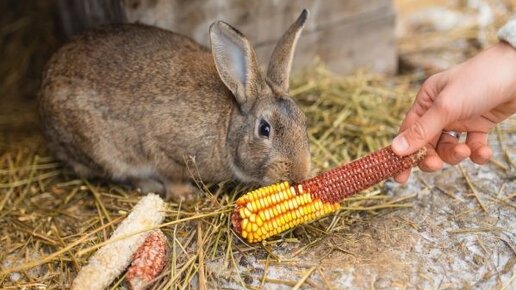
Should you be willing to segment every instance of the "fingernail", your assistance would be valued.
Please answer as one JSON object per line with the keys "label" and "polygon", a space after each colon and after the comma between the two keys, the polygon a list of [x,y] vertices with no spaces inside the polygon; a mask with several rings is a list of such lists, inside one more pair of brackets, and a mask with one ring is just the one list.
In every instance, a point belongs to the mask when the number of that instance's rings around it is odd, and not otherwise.
{"label": "fingernail", "polygon": [[409,145],[405,137],[403,136],[398,136],[393,140],[392,145],[393,150],[399,154],[402,154],[409,149]]}

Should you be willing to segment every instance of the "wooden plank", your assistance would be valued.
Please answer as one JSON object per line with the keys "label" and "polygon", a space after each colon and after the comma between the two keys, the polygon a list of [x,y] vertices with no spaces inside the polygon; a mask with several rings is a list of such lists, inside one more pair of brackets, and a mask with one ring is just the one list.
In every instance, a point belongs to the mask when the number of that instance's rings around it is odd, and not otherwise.
{"label": "wooden plank", "polygon": [[84,28],[112,22],[137,22],[164,28],[186,35],[207,46],[209,45],[208,31],[210,24],[217,20],[226,21],[244,33],[255,47],[262,66],[266,66],[273,47],[284,32],[298,16],[303,8],[309,8],[311,15],[299,43],[294,63],[294,70],[313,64],[317,56],[336,73],[348,73],[359,67],[366,67],[375,72],[395,72],[397,68],[394,33],[394,22],[395,16],[392,0],[263,0],[259,1],[231,0],[208,1],[204,0],[103,0],[60,0],[64,17],[65,23],[73,23],[72,19],[77,18],[77,25],[68,28],[71,34]]}
{"label": "wooden plank", "polygon": [[[376,14],[372,16],[363,15],[354,21],[346,22],[328,29],[308,32],[300,38],[293,64],[293,69],[296,70],[313,65],[318,57],[332,72],[343,74],[352,72],[358,68],[365,68],[372,72],[395,73],[397,69],[397,56],[395,44],[395,37],[393,28],[395,20],[395,13],[380,16]],[[261,66],[266,65],[274,47],[274,43],[255,46]]]}
{"label": "wooden plank", "polygon": [[140,1],[140,5],[132,6],[126,5],[124,8],[129,22],[140,22],[154,25],[190,36],[200,43],[208,44],[208,29],[210,24],[218,20],[223,20],[236,27],[245,34],[256,44],[277,40],[281,35],[298,16],[303,8],[308,8],[312,14],[304,31],[315,31],[329,28],[340,23],[345,22],[351,17],[369,14],[376,11],[383,11],[389,14],[392,10],[392,0],[313,0],[286,1],[272,0],[253,1],[235,0],[224,0],[214,1],[194,0],[190,1],[172,0],[150,1]]}

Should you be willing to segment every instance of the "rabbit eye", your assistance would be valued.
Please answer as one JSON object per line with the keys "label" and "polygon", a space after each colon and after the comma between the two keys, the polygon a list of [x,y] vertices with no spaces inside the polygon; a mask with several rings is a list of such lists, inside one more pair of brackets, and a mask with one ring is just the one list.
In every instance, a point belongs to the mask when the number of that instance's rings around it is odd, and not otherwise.
{"label": "rabbit eye", "polygon": [[271,128],[270,127],[269,123],[264,120],[262,120],[260,121],[259,130],[259,135],[263,137],[269,138]]}

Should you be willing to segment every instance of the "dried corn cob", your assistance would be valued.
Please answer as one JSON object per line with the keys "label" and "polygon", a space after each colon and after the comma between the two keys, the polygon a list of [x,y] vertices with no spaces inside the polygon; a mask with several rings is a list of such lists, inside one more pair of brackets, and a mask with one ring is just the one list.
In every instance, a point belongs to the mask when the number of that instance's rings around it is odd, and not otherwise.
{"label": "dried corn cob", "polygon": [[[82,267],[72,284],[71,290],[88,290],[105,289],[111,284],[113,280],[123,272],[131,262],[134,254],[146,239],[151,231],[143,232],[146,228],[158,225],[162,223],[165,217],[164,211],[166,204],[158,195],[152,194],[148,194],[139,201],[127,217],[117,228],[109,239],[111,242],[100,248],[89,260],[88,264]],[[127,238],[118,239],[127,235]]]}
{"label": "dried corn cob", "polygon": [[150,282],[157,277],[164,267],[166,263],[168,248],[166,243],[167,239],[163,232],[160,230],[155,230],[149,234],[143,244],[139,247],[134,256],[134,258],[129,269],[128,269],[126,278],[129,284],[129,288],[133,290],[141,290],[146,289],[150,286]]}
{"label": "dried corn cob", "polygon": [[350,163],[324,173],[296,185],[291,185],[287,182],[266,186],[245,194],[236,201],[237,206],[232,216],[232,223],[236,232],[249,242],[257,242],[306,222],[313,221],[338,209],[342,200],[351,195],[376,184],[388,178],[396,175],[418,164],[426,155],[425,147],[410,156],[398,157],[389,146]]}

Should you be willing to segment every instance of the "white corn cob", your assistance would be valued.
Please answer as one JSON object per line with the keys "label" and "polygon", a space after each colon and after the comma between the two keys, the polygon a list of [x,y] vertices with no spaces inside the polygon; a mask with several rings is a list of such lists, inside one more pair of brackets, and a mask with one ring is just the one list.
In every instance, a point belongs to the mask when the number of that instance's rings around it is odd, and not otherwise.
{"label": "white corn cob", "polygon": [[[82,268],[75,279],[72,284],[72,290],[97,290],[104,289],[110,285],[114,279],[118,276],[128,267],[132,260],[136,251],[144,242],[150,232],[148,231],[132,235],[133,233],[143,231],[147,228],[159,225],[164,219],[164,214],[165,204],[159,196],[154,194],[149,194],[140,200],[129,215],[119,226],[114,232],[109,240],[116,240],[113,242],[109,242],[98,250],[90,259],[87,265]],[[129,236],[120,240],[115,239],[129,235]]]}

